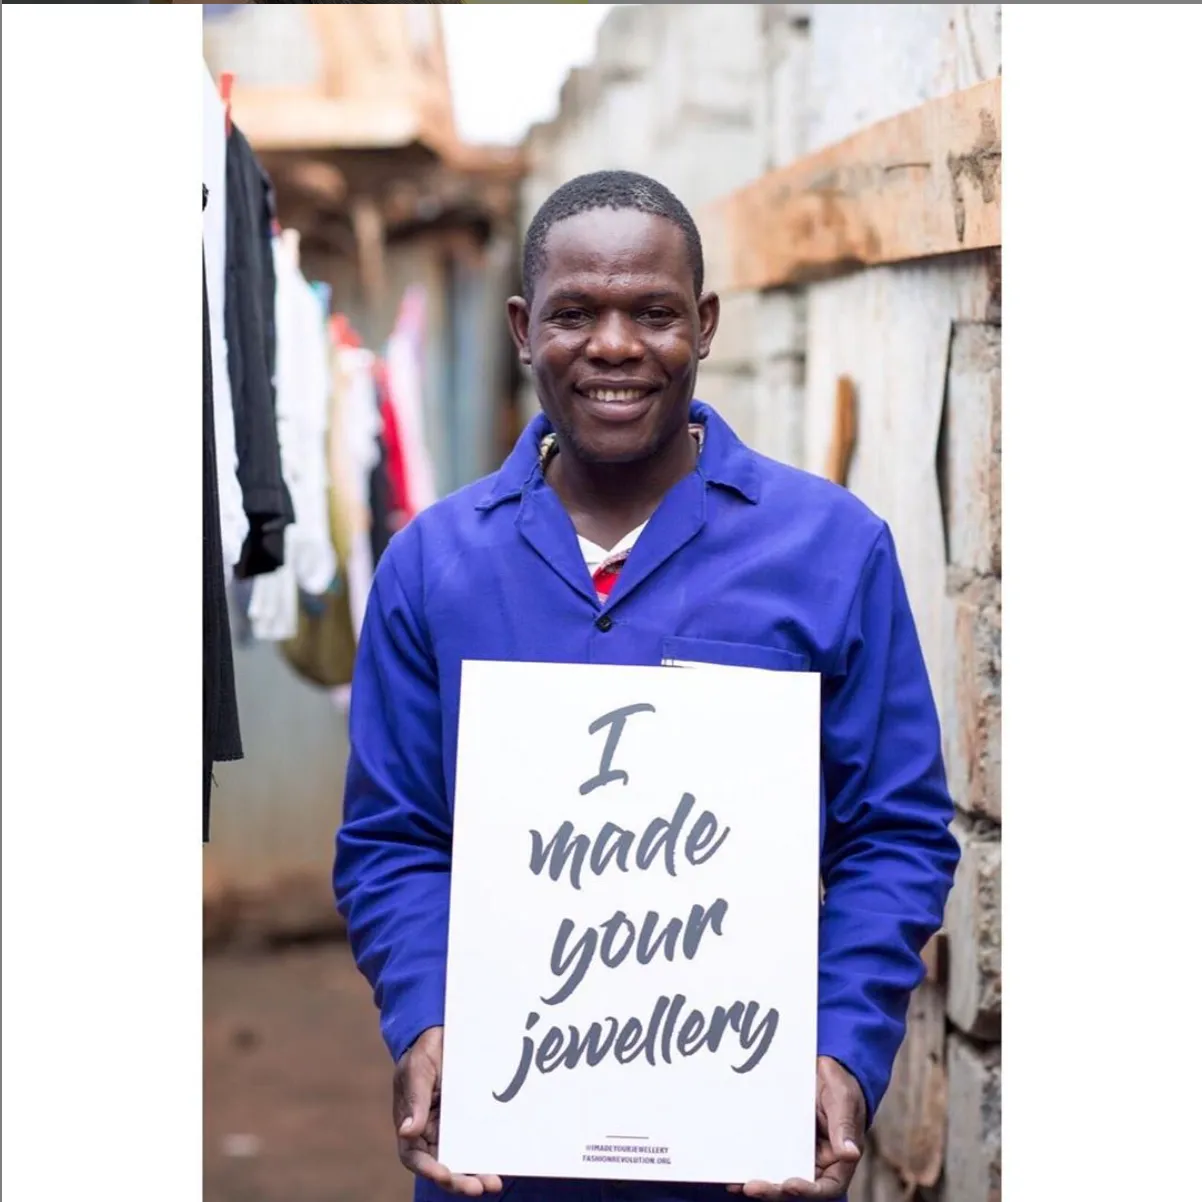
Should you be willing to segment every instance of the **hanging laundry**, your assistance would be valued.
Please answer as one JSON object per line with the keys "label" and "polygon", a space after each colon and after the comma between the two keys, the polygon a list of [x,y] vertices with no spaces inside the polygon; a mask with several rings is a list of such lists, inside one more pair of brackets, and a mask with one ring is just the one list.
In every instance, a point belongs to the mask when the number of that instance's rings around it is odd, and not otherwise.
{"label": "hanging laundry", "polygon": [[340,560],[344,562],[353,630],[357,641],[365,613],[374,571],[371,543],[371,473],[379,459],[378,438],[381,426],[372,369],[373,355],[362,347],[345,319],[337,316],[330,322],[334,343],[334,385],[332,397],[329,462],[331,478],[332,511],[331,519],[335,541],[341,541]]}
{"label": "hanging laundry", "polygon": [[329,587],[320,597],[298,593],[297,631],[294,636],[280,643],[282,654],[296,672],[311,683],[324,687],[348,686],[352,678],[357,648],[356,636],[352,626],[349,595],[343,570],[339,567]]}
{"label": "hanging laundry", "polygon": [[390,384],[390,376],[386,360],[377,359],[373,370],[382,425],[381,438],[384,461],[383,468],[390,485],[394,515],[389,524],[397,530],[414,515],[411,503],[405,467],[399,420]]}
{"label": "hanging laundry", "polygon": [[239,480],[234,420],[227,359],[225,324],[226,228],[226,152],[225,109],[209,70],[202,63],[203,117],[203,181],[208,193],[203,215],[203,234],[207,300],[210,328],[213,420],[221,545],[225,579],[229,581],[249,531]]}
{"label": "hanging laundry", "polygon": [[397,420],[405,486],[404,508],[412,516],[433,504],[437,497],[434,466],[425,439],[422,403],[422,351],[425,335],[425,294],[423,288],[412,286],[406,290],[398,311],[398,317],[386,349],[389,389]]}
{"label": "hanging laundry", "polygon": [[299,592],[297,634],[280,646],[292,668],[313,683],[333,689],[350,685],[358,640],[374,570],[371,541],[371,475],[379,460],[378,442],[381,425],[373,382],[373,356],[365,350],[344,316],[334,315],[328,321],[327,345],[330,368],[330,384],[327,442],[329,526],[338,568],[333,582],[321,597]]}
{"label": "hanging laundry", "polygon": [[323,595],[333,581],[337,566],[330,531],[326,455],[330,378],[324,313],[321,301],[302,276],[299,263],[299,237],[293,230],[274,240],[276,357],[276,419],[283,473],[297,520],[284,531],[284,564],[273,572],[255,577],[248,615],[256,639],[278,641],[296,636],[298,625],[298,590],[313,596]]}
{"label": "hanging laundry", "polygon": [[214,762],[237,760],[243,756],[237,703],[222,551],[221,509],[214,415],[214,388],[207,271],[202,261],[202,439],[203,457],[202,480],[202,755],[203,778],[202,807],[202,840],[209,840],[212,773]]}
{"label": "hanging laundry", "polygon": [[295,519],[292,501],[283,474],[276,418],[275,373],[275,276],[271,232],[275,216],[271,184],[241,131],[234,125],[227,140],[226,296],[225,301],[227,356],[235,429],[238,473],[249,530],[234,570],[243,577],[265,574],[281,567],[285,560],[285,530]]}
{"label": "hanging laundry", "polygon": [[380,413],[382,425],[377,440],[378,460],[370,476],[371,543],[373,566],[377,567],[396,527],[398,515],[394,486],[390,477],[384,428],[385,412],[382,407]]}

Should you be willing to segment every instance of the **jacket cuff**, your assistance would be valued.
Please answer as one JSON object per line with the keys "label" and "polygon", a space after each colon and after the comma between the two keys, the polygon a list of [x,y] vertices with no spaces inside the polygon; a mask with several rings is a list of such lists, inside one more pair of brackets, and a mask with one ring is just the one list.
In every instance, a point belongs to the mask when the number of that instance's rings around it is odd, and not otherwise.
{"label": "jacket cuff", "polygon": [[431,1010],[420,1014],[412,1013],[398,1015],[383,1019],[381,1023],[381,1033],[395,1064],[424,1032],[432,1027],[442,1026],[444,1022],[443,1014],[440,1008],[437,1012]]}

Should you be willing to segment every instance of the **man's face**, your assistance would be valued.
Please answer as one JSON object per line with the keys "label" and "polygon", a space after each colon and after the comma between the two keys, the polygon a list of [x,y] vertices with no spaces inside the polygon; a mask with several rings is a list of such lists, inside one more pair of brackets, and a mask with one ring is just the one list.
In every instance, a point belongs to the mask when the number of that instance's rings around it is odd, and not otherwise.
{"label": "man's face", "polygon": [[718,300],[711,292],[696,299],[684,234],[668,219],[631,210],[598,209],[564,219],[550,228],[546,242],[546,263],[528,307],[519,297],[509,301],[510,326],[522,362],[532,367],[540,403],[555,430],[580,460],[591,462],[634,462],[654,455],[687,425],[698,364],[707,355],[718,320]]}

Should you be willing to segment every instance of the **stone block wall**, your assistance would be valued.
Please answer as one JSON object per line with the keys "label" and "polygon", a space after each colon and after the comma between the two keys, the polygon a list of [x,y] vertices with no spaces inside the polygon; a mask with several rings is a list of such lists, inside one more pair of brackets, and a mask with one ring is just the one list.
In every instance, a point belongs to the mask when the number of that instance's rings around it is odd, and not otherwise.
{"label": "stone block wall", "polygon": [[[930,955],[930,976],[911,1001],[907,1038],[852,1192],[852,1202],[997,1202],[1000,1196],[1001,876],[1000,732],[1001,716],[1000,364],[1001,320],[999,256],[990,252],[878,268],[808,287],[723,296],[720,332],[699,377],[698,395],[716,405],[749,443],[778,459],[822,472],[833,425],[836,381],[847,375],[856,391],[858,435],[847,483],[892,526],[941,716],[949,781],[958,811],[955,829],[964,851],[941,939]],[[693,211],[774,169],[889,116],[1000,74],[1000,4],[615,5],[600,34],[596,60],[568,79],[557,117],[530,134],[533,168],[522,197],[526,220],[557,185],[579,172],[608,168],[640,170],[665,182]],[[527,388],[525,410],[537,404]]]}

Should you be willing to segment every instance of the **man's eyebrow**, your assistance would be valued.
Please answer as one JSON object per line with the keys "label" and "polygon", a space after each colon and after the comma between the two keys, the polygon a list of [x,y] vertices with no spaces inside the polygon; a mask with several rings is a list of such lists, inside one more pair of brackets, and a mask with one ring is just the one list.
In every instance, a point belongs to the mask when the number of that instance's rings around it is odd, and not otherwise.
{"label": "man's eyebrow", "polygon": [[[558,304],[573,303],[591,305],[596,303],[596,296],[583,291],[570,289],[555,291],[549,294],[544,303],[544,309]],[[633,302],[644,304],[665,301],[681,302],[684,293],[674,289],[653,289],[649,291],[637,293]]]}
{"label": "man's eyebrow", "polygon": [[637,299],[641,302],[647,303],[659,301],[680,301],[684,295],[681,291],[670,289],[660,289],[639,294]]}
{"label": "man's eyebrow", "polygon": [[556,304],[569,303],[589,303],[592,299],[587,293],[576,290],[559,290],[551,293],[547,296],[544,307],[549,307]]}

